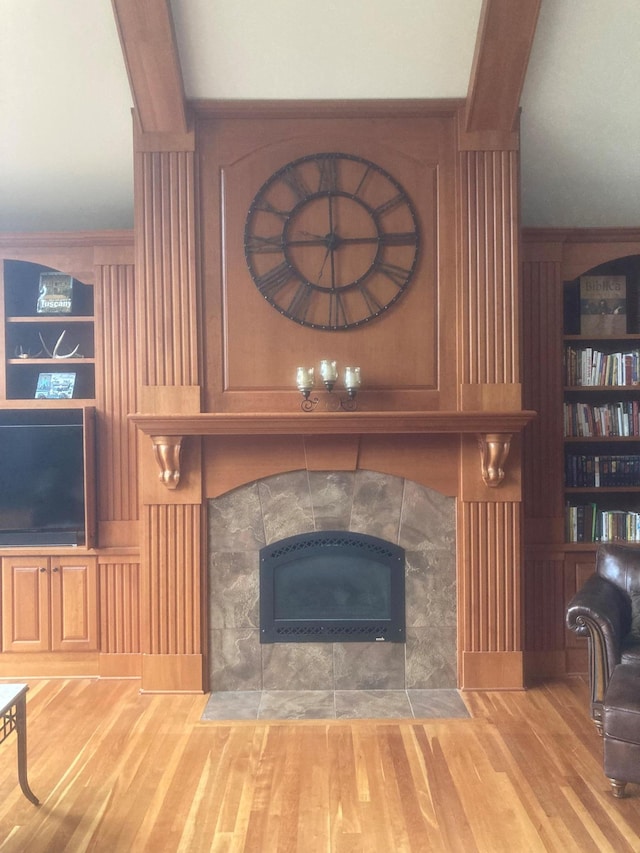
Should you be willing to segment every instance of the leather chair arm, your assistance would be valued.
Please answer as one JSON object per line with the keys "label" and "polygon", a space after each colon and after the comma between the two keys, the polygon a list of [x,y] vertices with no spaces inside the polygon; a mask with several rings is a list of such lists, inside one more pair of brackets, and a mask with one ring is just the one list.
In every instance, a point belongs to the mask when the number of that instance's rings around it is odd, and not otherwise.
{"label": "leather chair arm", "polygon": [[582,587],[572,598],[567,608],[566,619],[567,627],[579,635],[586,636],[590,633],[590,624],[594,624],[602,634],[604,639],[614,650],[615,663],[619,662],[622,642],[629,630],[631,614],[629,597],[618,587],[598,574],[591,575]]}
{"label": "leather chair arm", "polygon": [[622,642],[629,629],[630,623],[630,601],[623,591],[614,584],[599,575],[593,574],[569,602],[566,615],[566,626],[579,635],[588,637],[592,716],[597,726],[601,730],[602,708],[605,691],[614,668],[620,662]]}

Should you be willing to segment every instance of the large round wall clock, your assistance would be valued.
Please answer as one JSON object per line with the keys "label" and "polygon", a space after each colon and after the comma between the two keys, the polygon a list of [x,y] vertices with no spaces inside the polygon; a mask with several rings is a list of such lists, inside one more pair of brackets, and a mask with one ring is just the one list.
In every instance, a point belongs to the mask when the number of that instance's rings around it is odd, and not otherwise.
{"label": "large round wall clock", "polygon": [[245,225],[244,244],[245,256],[252,279],[262,296],[283,315],[304,326],[331,331],[349,329],[367,323],[387,310],[405,293],[416,268],[419,246],[419,228],[415,209],[405,189],[385,170],[371,161],[353,155],[336,152],[312,154],[288,163],[273,174],[258,191],[250,206]]}

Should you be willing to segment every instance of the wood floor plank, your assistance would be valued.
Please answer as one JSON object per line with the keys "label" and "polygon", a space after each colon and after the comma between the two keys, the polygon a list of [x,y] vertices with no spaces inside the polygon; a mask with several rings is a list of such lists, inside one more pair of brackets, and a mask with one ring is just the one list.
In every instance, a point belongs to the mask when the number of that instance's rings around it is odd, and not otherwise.
{"label": "wood floor plank", "polygon": [[588,715],[588,691],[585,679],[569,678],[543,683],[527,691],[464,694],[471,719],[441,720],[376,720],[200,722],[206,696],[140,695],[135,682],[85,679],[33,680],[27,695],[29,780],[42,805],[34,807],[22,794],[18,785],[15,736],[0,745],[0,853],[314,853],[533,853],[585,851],[621,853],[640,850],[640,785],[628,785],[628,798],[615,800],[602,771],[602,743]]}

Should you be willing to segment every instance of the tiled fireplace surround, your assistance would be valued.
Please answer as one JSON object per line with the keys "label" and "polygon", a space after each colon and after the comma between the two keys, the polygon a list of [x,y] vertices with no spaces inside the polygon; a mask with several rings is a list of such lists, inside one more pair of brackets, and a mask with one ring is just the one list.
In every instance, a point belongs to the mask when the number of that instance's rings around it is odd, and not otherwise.
{"label": "tiled fireplace surround", "polygon": [[[245,485],[209,501],[209,609],[210,681],[211,691],[433,689],[456,687],[456,602],[455,499],[406,479],[366,470],[330,472],[301,470],[277,475]],[[261,645],[259,638],[259,548],[283,538],[307,532],[334,529],[370,534],[396,543],[406,550],[406,643],[285,643]]]}

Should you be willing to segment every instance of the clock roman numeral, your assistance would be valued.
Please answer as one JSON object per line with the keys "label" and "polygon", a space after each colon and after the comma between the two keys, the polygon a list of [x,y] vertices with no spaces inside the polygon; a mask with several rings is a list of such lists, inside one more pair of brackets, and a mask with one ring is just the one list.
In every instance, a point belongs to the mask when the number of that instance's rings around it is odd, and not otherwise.
{"label": "clock roman numeral", "polygon": [[371,171],[371,165],[369,164],[366,168],[353,194],[356,197],[360,196],[361,190],[362,190]]}
{"label": "clock roman numeral", "polygon": [[313,293],[312,287],[307,282],[302,282],[299,286],[290,303],[286,312],[301,322],[305,320],[309,307]]}
{"label": "clock roman numeral", "polygon": [[303,201],[309,195],[311,191],[298,171],[294,168],[290,168],[285,170],[282,174],[283,179],[293,192],[298,201]]}
{"label": "clock roman numeral", "polygon": [[411,270],[397,265],[386,263],[381,263],[375,268],[381,273],[388,277],[395,285],[401,288],[406,284],[410,276]]}
{"label": "clock roman numeral", "polygon": [[283,249],[282,235],[269,236],[251,235],[246,242],[245,247],[246,251],[252,253],[266,253],[281,252]]}
{"label": "clock roman numeral", "polygon": [[405,198],[404,194],[400,192],[377,207],[373,209],[373,215],[378,217],[384,215],[396,207],[403,202],[404,202]]}
{"label": "clock roman numeral", "polygon": [[288,210],[284,210],[277,208],[267,200],[262,200],[252,208],[253,210],[272,214],[285,221],[291,214],[291,209]]}
{"label": "clock roman numeral", "polygon": [[369,290],[365,282],[360,281],[357,286],[366,304],[369,314],[372,315],[379,313],[383,307]]}
{"label": "clock roman numeral", "polygon": [[294,272],[289,264],[284,261],[282,263],[256,278],[256,283],[261,293],[267,298],[272,297],[294,277]]}
{"label": "clock roman numeral", "polygon": [[330,290],[329,313],[329,326],[344,326],[348,324],[347,316],[341,293],[335,289]]}
{"label": "clock roman numeral", "polygon": [[418,235],[416,231],[410,232],[382,233],[379,238],[381,245],[386,246],[393,246],[416,245],[418,241]]}
{"label": "clock roman numeral", "polygon": [[316,159],[316,164],[320,173],[318,187],[318,192],[335,192],[337,189],[337,173],[338,169],[336,159],[333,157],[328,156]]}

